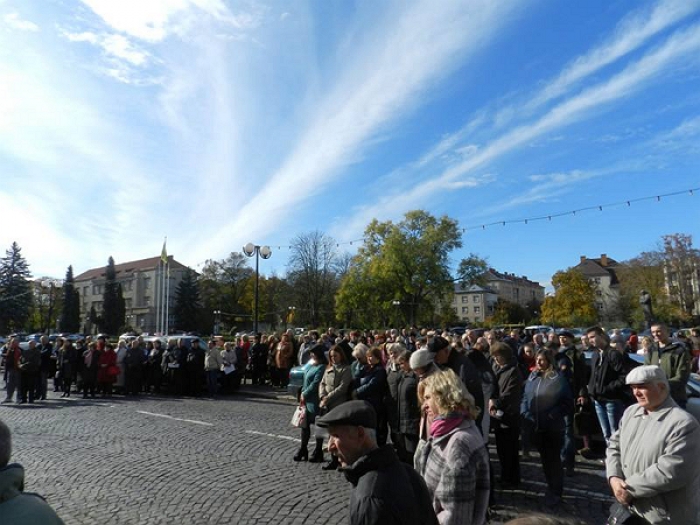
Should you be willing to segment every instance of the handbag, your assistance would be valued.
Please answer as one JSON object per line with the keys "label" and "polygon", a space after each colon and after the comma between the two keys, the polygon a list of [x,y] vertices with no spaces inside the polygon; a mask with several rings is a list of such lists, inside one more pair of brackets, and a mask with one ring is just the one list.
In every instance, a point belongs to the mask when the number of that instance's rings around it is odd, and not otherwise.
{"label": "handbag", "polygon": [[305,428],[307,420],[306,417],[306,410],[303,403],[296,408],[291,420],[291,425],[298,428]]}

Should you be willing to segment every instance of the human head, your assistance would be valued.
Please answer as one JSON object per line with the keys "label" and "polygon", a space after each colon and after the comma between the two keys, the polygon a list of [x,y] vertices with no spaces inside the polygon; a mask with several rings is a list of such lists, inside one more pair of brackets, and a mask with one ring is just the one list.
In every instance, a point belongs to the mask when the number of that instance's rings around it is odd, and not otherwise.
{"label": "human head", "polygon": [[434,362],[434,355],[427,349],[421,349],[413,352],[410,356],[409,360],[410,368],[415,371],[419,378],[423,379],[432,372],[435,367]]}
{"label": "human head", "polygon": [[316,345],[310,349],[309,352],[314,359],[317,364],[326,364],[325,351],[325,347],[322,345]]}
{"label": "human head", "polygon": [[440,336],[436,336],[428,345],[428,350],[434,354],[434,362],[438,364],[445,364],[448,360],[451,349],[450,345],[446,339]]}
{"label": "human head", "polygon": [[378,346],[374,346],[370,348],[366,355],[367,360],[368,364],[373,366],[380,365],[382,361],[382,349]]}
{"label": "human head", "polygon": [[451,369],[437,371],[426,378],[421,383],[422,387],[419,391],[419,402],[428,415],[434,417],[447,414],[451,412],[460,412],[470,419],[476,419],[478,413],[473,399],[468,393],[459,377]]}
{"label": "human head", "polygon": [[630,371],[626,378],[626,384],[630,386],[635,397],[639,405],[648,411],[653,411],[666,401],[669,395],[669,385],[667,377],[663,370],[659,366],[653,365],[646,365],[637,367]]}
{"label": "human head", "polygon": [[335,345],[329,350],[328,356],[332,364],[336,365],[345,364],[346,360],[345,354],[339,346]]}
{"label": "human head", "polygon": [[601,350],[606,348],[609,344],[609,339],[601,327],[597,326],[593,326],[586,330],[587,337],[590,345]]}
{"label": "human head", "polygon": [[411,372],[412,368],[411,369],[410,361],[411,353],[407,349],[403,349],[398,355],[396,359],[396,362],[402,370],[403,372],[407,373]]}
{"label": "human head", "polygon": [[362,363],[366,363],[366,355],[369,349],[364,343],[357,343],[353,349],[352,355],[358,362]]}
{"label": "human head", "polygon": [[504,366],[510,362],[512,358],[513,353],[511,348],[507,343],[497,342],[491,346],[490,351],[491,354],[494,358],[499,366]]}
{"label": "human head", "polygon": [[535,362],[539,371],[549,371],[553,369],[555,361],[552,351],[548,349],[543,349],[538,351],[535,358]]}
{"label": "human head", "polygon": [[561,345],[559,346],[568,347],[572,345],[574,340],[574,334],[568,331],[563,331],[558,334],[559,344]]}
{"label": "human head", "polygon": [[654,323],[651,327],[651,333],[653,337],[655,342],[664,345],[668,344],[670,340],[669,335],[669,331],[666,325],[662,323]]}
{"label": "human head", "polygon": [[48,336],[44,335],[40,337],[40,341],[43,346],[44,345],[48,344],[49,340]]}
{"label": "human head", "polygon": [[526,357],[535,359],[534,358],[535,356],[534,352],[534,348],[532,344],[533,343],[527,343],[523,345],[523,353]]}
{"label": "human head", "polygon": [[543,345],[544,339],[544,335],[540,332],[536,332],[533,336],[533,343],[538,346],[539,346]]}
{"label": "human head", "polygon": [[343,466],[351,465],[368,452],[377,448],[376,435],[376,413],[370,404],[364,401],[348,401],[336,407],[315,421],[318,427],[327,428],[329,436],[328,451],[338,458]]}
{"label": "human head", "polygon": [[644,350],[648,350],[647,351],[651,349],[653,345],[653,341],[651,337],[647,336],[643,336],[641,342],[641,344]]}
{"label": "human head", "polygon": [[11,432],[8,426],[0,419],[0,468],[4,468],[9,462],[11,455],[12,451]]}

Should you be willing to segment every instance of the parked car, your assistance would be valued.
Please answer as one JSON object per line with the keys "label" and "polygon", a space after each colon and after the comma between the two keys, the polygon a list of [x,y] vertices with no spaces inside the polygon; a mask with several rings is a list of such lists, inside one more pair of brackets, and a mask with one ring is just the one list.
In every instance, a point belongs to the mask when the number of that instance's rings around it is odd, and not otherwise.
{"label": "parked car", "polygon": [[688,395],[686,410],[694,416],[700,422],[700,375],[693,373],[690,377],[686,387],[686,391]]}
{"label": "parked car", "polygon": [[306,369],[309,366],[308,363],[303,365],[294,367],[290,370],[289,375],[289,381],[287,387],[287,393],[297,398],[299,397],[300,392],[303,385],[303,380]]}

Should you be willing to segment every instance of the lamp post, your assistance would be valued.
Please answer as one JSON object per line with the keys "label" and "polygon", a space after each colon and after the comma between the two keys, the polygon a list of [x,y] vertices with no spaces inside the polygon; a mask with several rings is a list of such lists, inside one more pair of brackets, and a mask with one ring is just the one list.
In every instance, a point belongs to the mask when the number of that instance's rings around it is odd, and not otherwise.
{"label": "lamp post", "polygon": [[259,258],[268,259],[272,256],[272,251],[269,246],[260,246],[252,243],[248,243],[243,247],[243,251],[246,256],[251,257],[255,254],[255,283],[254,306],[254,333],[258,334],[258,318],[259,296]]}
{"label": "lamp post", "polygon": [[214,324],[214,329],[213,331],[214,335],[219,335],[220,316],[222,312],[219,310],[214,310],[213,313],[215,317]]}
{"label": "lamp post", "polygon": [[392,300],[392,304],[396,309],[396,324],[398,328],[399,322],[399,314],[401,305],[401,301],[397,300]]}

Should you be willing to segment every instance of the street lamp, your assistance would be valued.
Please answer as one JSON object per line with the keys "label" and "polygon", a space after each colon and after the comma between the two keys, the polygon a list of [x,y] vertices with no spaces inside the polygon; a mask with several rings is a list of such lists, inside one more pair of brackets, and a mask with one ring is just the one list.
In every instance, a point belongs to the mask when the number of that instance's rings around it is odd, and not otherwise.
{"label": "street lamp", "polygon": [[215,317],[214,326],[214,335],[219,335],[219,328],[221,311],[219,310],[214,310],[213,313]]}
{"label": "street lamp", "polygon": [[399,313],[401,305],[401,301],[397,300],[392,300],[392,304],[396,309],[396,322],[398,328],[399,322]]}
{"label": "street lamp", "polygon": [[256,259],[255,270],[255,284],[254,307],[254,333],[258,334],[258,318],[259,296],[259,258],[268,259],[272,256],[272,251],[269,246],[260,246],[252,243],[248,243],[243,247],[243,251],[246,256],[251,257],[255,255]]}

